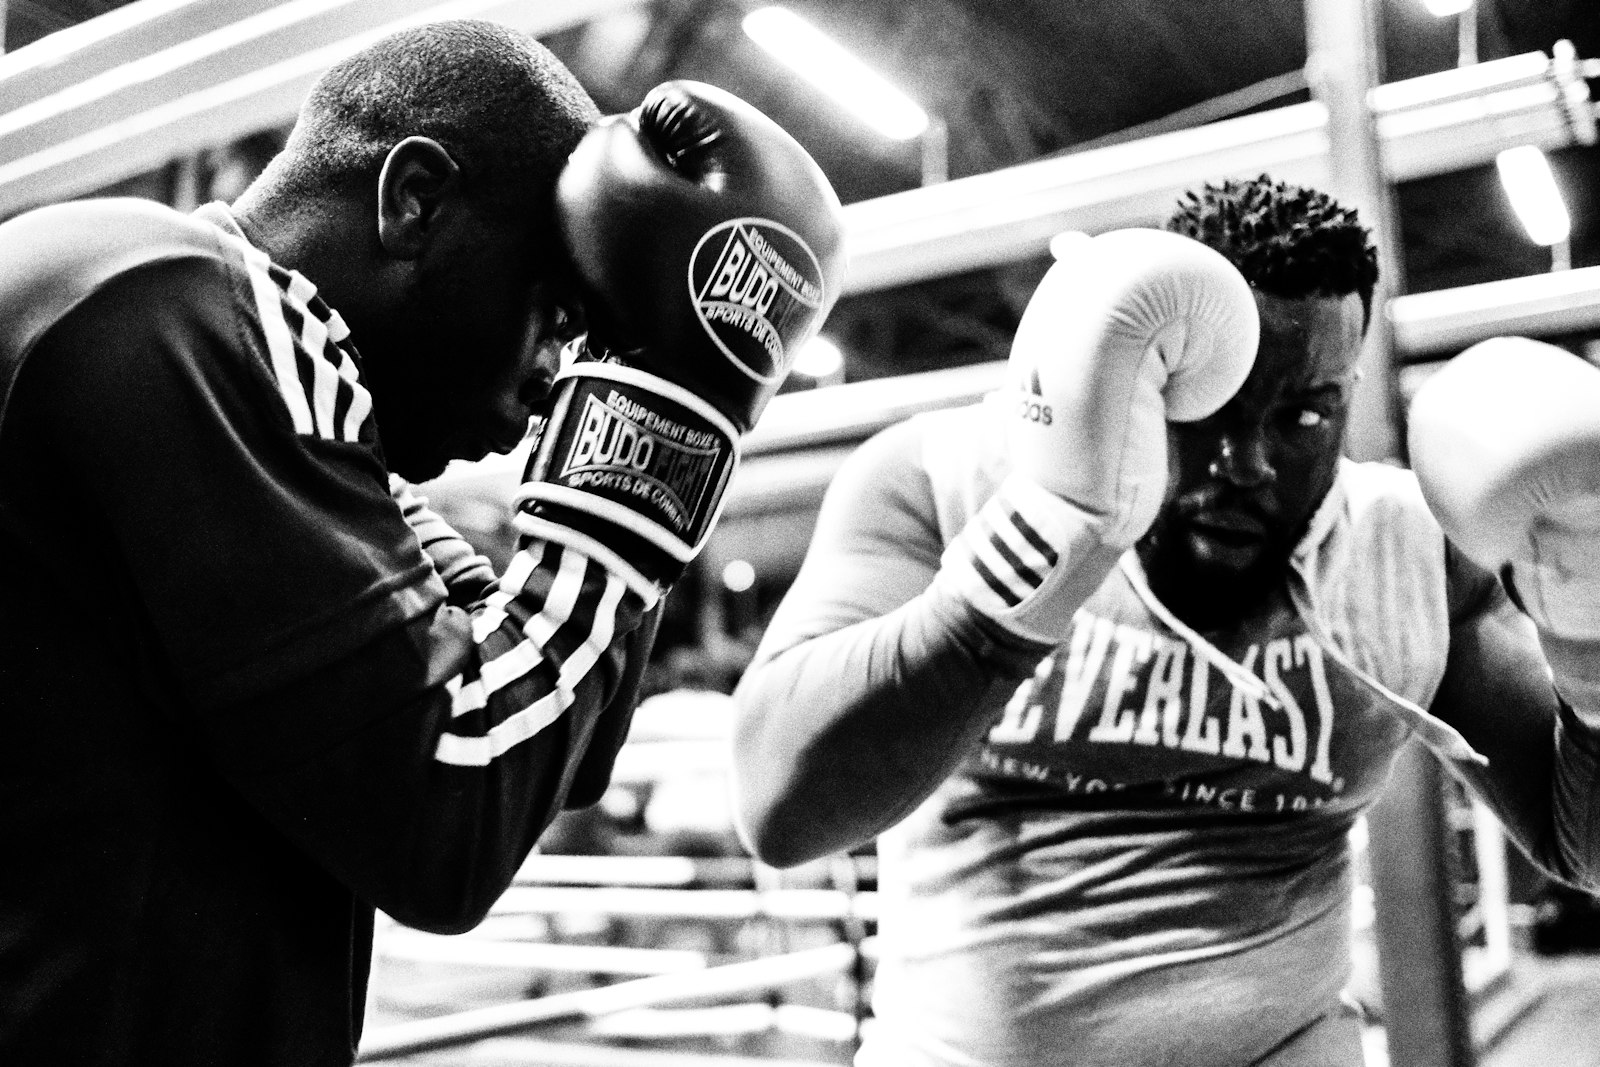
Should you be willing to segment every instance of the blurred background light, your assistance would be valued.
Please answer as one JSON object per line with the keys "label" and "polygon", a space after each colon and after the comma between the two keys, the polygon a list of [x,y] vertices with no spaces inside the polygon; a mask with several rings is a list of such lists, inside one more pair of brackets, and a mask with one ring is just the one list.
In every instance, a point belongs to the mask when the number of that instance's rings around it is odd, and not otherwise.
{"label": "blurred background light", "polygon": [[823,379],[832,377],[842,369],[844,361],[843,354],[836,344],[824,336],[819,335],[804,344],[797,356],[793,368],[793,372],[812,379]]}
{"label": "blurred background light", "polygon": [[1529,237],[1536,244],[1550,246],[1568,240],[1571,226],[1570,217],[1543,150],[1531,144],[1501,151],[1496,160],[1500,179],[1513,208]]}
{"label": "blurred background light", "polygon": [[781,7],[765,7],[752,12],[743,19],[743,30],[752,40],[834,99],[837,103],[883,135],[894,140],[909,140],[923,134],[930,121],[922,108],[834,40],[795,13]]}
{"label": "blurred background light", "polygon": [[756,576],[754,568],[748,561],[741,559],[735,559],[728,562],[723,569],[722,578],[725,588],[734,593],[742,593],[753,587]]}

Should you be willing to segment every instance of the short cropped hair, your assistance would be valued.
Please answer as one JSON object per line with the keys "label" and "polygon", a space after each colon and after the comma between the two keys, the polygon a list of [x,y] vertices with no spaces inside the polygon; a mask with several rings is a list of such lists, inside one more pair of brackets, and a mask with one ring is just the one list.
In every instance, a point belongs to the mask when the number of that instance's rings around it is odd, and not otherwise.
{"label": "short cropped hair", "polygon": [[371,190],[392,147],[409,136],[424,136],[441,143],[461,169],[464,193],[498,214],[515,218],[551,195],[563,162],[600,115],[595,104],[570,71],[544,46],[524,33],[485,20],[459,20],[427,24],[390,35],[332,67],[313,84],[285,147],[263,178],[277,196],[320,199]]}
{"label": "short cropped hair", "polygon": [[1377,250],[1370,241],[1370,231],[1360,223],[1357,212],[1321,192],[1272,180],[1268,175],[1248,180],[1229,180],[1185,195],[1166,224],[1166,229],[1198,239],[1233,262],[1253,288],[1269,294],[1290,299],[1311,296],[1341,296],[1359,292],[1363,308],[1363,328],[1369,323],[1374,289],[1378,276]]}

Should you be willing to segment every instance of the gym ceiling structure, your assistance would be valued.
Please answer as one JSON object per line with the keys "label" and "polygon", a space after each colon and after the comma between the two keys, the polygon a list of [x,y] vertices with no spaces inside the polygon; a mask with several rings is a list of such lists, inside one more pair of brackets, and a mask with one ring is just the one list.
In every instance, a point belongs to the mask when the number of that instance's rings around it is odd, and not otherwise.
{"label": "gym ceiling structure", "polygon": [[[1183,191],[1204,181],[1262,173],[1320,186],[1357,205],[1382,243],[1384,309],[1369,340],[1368,375],[1352,426],[1352,453],[1402,462],[1398,411],[1427,369],[1485,336],[1512,332],[1546,339],[1600,362],[1600,164],[1594,88],[1600,87],[1600,11],[1594,0],[1476,0],[1458,14],[1434,15],[1427,0],[800,0],[789,4],[918,101],[930,119],[920,135],[894,141],[870,130],[761,51],[741,27],[752,0],[0,0],[0,219],[45,202],[102,194],[149,196],[183,208],[237,192],[277,147],[307,86],[330,63],[400,24],[445,17],[493,18],[536,34],[567,62],[606,111],[627,110],[656,82],[684,76],[742,94],[789,129],[815,156],[845,201],[852,262],[846,293],[824,331],[844,354],[842,368],[789,382],[751,439],[721,527],[698,565],[683,628],[694,643],[715,645],[758,623],[797,568],[817,501],[842,454],[873,430],[920,409],[968,401],[993,386],[1023,305],[1048,264],[1055,234],[1158,224]],[[1416,761],[1395,774],[1404,783],[1370,820],[1376,925],[1389,1061],[1399,1067],[1469,1064],[1486,1044],[1485,1004],[1511,983],[1502,915],[1480,915],[1484,951],[1464,963],[1447,865],[1413,862],[1457,848],[1462,811],[1449,805],[1432,761]],[[737,993],[862,966],[859,939],[713,969],[694,981],[666,973],[665,957],[609,973],[643,975],[584,1000],[549,996],[371,1031],[364,1056],[374,1061],[530,1029],[557,1018],[602,1017],[671,1001],[674,992]],[[456,468],[428,489],[437,504],[494,556],[521,455]],[[1565,240],[1532,242],[1509,205],[1495,162],[1500,152],[1530,145],[1545,153],[1572,220]],[[842,913],[806,896],[712,897],[701,891],[686,911],[807,921],[831,914],[841,930],[865,922],[862,893]],[[1479,823],[1473,846],[1482,872],[1495,869],[1495,831]],[[553,867],[511,893],[552,900]],[[668,915],[678,903],[619,897],[616,906]],[[584,1057],[568,1048],[568,1062],[623,1064],[666,1060]],[[736,588],[722,580],[736,564],[755,577]]]}
{"label": "gym ceiling structure", "polygon": [[[1340,189],[1384,235],[1387,311],[1373,344],[1398,373],[1374,378],[1351,445],[1366,456],[1395,453],[1394,400],[1410,363],[1439,358],[1492,331],[1574,339],[1594,328],[1595,264],[1600,262],[1600,158],[1588,78],[1600,49],[1600,21],[1590,0],[1480,0],[1463,15],[1437,17],[1419,0],[1003,0],[903,0],[870,4],[806,0],[793,6],[921,102],[931,121],[922,136],[894,142],[871,130],[765,54],[740,27],[754,0],[138,0],[5,0],[7,54],[0,66],[0,219],[37,203],[100,192],[132,192],[183,205],[233,189],[271,153],[310,80],[333,59],[394,24],[456,13],[501,19],[536,33],[570,64],[604,108],[622,111],[667,77],[699,78],[735,90],[781,121],[818,158],[848,206],[852,260],[847,292],[826,328],[846,359],[832,381],[898,383],[775,409],[758,432],[712,562],[743,559],[782,584],[810,533],[807,521],[766,522],[773,513],[808,513],[837,459],[823,444],[852,441],[908,405],[945,402],[986,388],[1027,296],[1047,265],[1050,235],[1158,223],[1182,191],[1204,180],[1263,172]],[[1574,219],[1570,239],[1554,250],[1531,242],[1510,210],[1495,167],[1498,152],[1529,143],[1546,152]],[[1373,82],[1369,109],[1353,77]]]}

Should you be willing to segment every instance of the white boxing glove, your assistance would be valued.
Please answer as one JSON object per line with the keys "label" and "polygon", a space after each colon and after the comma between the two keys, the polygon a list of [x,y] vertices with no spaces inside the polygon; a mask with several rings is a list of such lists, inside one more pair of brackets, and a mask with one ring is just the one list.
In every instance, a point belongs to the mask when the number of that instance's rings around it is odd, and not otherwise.
{"label": "white boxing glove", "polygon": [[1063,244],[1064,258],[1051,267],[1031,298],[1013,340],[1005,387],[992,399],[1005,422],[1011,474],[944,554],[938,579],[1009,631],[1049,644],[1062,638],[1072,614],[1104,578],[1120,554],[1148,529],[1163,502],[1167,476],[1166,422],[1199,420],[1215,412],[1241,387],[1253,364],[1259,340],[1259,316],[1249,285],[1226,257],[1191,238],[1159,230],[1124,229]]}
{"label": "white boxing glove", "polygon": [[1526,338],[1504,337],[1481,342],[1451,360],[1419,388],[1409,410],[1408,446],[1424,498],[1451,541],[1480,566],[1501,574],[1535,625],[1560,691],[1576,709],[1600,724],[1600,370],[1562,349]]}

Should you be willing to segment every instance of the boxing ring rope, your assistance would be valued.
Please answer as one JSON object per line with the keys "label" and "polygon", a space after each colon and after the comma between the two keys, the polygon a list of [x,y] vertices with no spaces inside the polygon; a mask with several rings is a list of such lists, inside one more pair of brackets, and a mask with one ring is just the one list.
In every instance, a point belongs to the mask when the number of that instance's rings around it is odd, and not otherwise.
{"label": "boxing ring rope", "polygon": [[394,927],[385,932],[381,952],[385,959],[503,969],[641,976],[673,974],[704,970],[710,965],[705,953],[688,950],[634,948],[625,946],[572,944],[509,940],[465,935],[441,936]]}
{"label": "boxing ring rope", "polygon": [[707,998],[770,990],[800,981],[847,972],[855,962],[857,949],[852,945],[836,943],[789,953],[727,964],[696,972],[664,974],[630,980],[598,988],[563,993],[389,1026],[370,1033],[362,1044],[358,1062],[371,1062],[518,1032],[529,1027],[562,1020],[594,1018],[630,1009],[656,1007]]}
{"label": "boxing ring rope", "polygon": [[517,1010],[477,1009],[419,1023],[409,1022],[375,1030],[362,1049],[363,1059],[385,1058],[491,1038],[558,1021],[588,1020],[591,1037],[636,1039],[713,1034],[745,1034],[776,1030],[847,1041],[857,1033],[858,1019],[848,1012],[764,1001],[663,1010],[667,1005],[756,992],[767,998],[781,986],[829,975],[858,975],[863,960],[875,958],[875,939],[864,934],[813,949],[712,966],[706,952],[555,943],[525,939],[544,935],[541,926],[516,926],[517,920],[550,915],[736,924],[775,919],[791,925],[854,923],[857,930],[877,918],[876,892],[791,888],[722,889],[682,888],[696,884],[762,883],[763,868],[749,857],[535,855],[530,857],[482,926],[472,933],[446,937],[390,926],[379,940],[379,960],[492,969],[649,976],[595,989],[550,995],[511,1006]]}
{"label": "boxing ring rope", "polygon": [[857,1021],[849,1013],[799,1004],[777,1004],[756,1001],[699,1008],[638,1008],[600,1017],[588,1023],[586,1033],[599,1037],[639,1039],[714,1035],[719,1036],[745,1035],[776,1031],[838,1042],[850,1041],[856,1033]]}
{"label": "boxing ring rope", "polygon": [[[747,857],[731,856],[723,857],[574,855],[535,853],[523,865],[515,879],[516,885],[589,885],[669,887],[682,888],[712,884],[750,884],[756,879],[756,861]],[[721,762],[724,767],[727,761],[725,752]],[[628,748],[638,744],[630,739]]]}
{"label": "boxing ring rope", "polygon": [[471,1063],[476,1067],[836,1067],[832,1064],[798,1060],[719,1054],[630,1049],[625,1047],[538,1040],[523,1038],[502,1053],[492,1041],[474,1049]]}
{"label": "boxing ring rope", "polygon": [[492,1041],[474,1050],[472,1062],[477,1067],[623,1067],[835,1067],[827,1063],[712,1053],[671,1052],[521,1038],[501,1056]]}
{"label": "boxing ring rope", "polygon": [[735,921],[777,919],[793,922],[820,922],[853,919],[873,921],[877,918],[877,893],[870,891],[851,893],[829,889],[729,890],[709,889],[665,889],[610,886],[536,887],[512,885],[491,910],[491,915],[530,913],[553,914],[590,914],[616,916]]}
{"label": "boxing ring rope", "polygon": [[1398,354],[1408,360],[1446,356],[1488,337],[1507,334],[1534,336],[1573,333],[1600,328],[1600,267],[1591,266],[1403,296],[1389,302],[1388,308]]}

